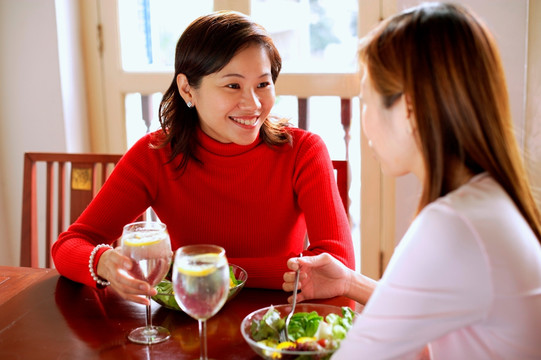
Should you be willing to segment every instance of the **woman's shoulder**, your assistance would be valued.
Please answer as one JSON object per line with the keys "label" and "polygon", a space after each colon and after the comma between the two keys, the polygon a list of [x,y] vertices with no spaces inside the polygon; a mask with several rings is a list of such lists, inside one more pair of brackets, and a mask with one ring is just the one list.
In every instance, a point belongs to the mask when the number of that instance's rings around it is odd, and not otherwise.
{"label": "woman's shoulder", "polygon": [[520,237],[525,243],[535,238],[529,226],[512,200],[499,183],[486,172],[475,176],[467,183],[452,192],[428,205],[420,212],[419,217],[428,218],[431,224],[438,224],[438,228],[448,232],[459,227],[457,224],[461,223],[464,228],[468,228],[473,235],[481,242],[493,245],[507,242],[507,238],[513,238],[516,243]]}
{"label": "woman's shoulder", "polygon": [[129,148],[124,157],[131,158],[136,158],[140,159],[144,158],[148,160],[147,161],[153,158],[156,159],[167,159],[170,155],[170,146],[162,146],[163,142],[165,139],[165,135],[162,130],[158,130],[153,132],[145,134],[140,138],[132,145]]}
{"label": "woman's shoulder", "polygon": [[437,200],[435,203],[439,203],[453,208],[461,213],[476,212],[483,208],[490,211],[504,207],[514,207],[514,204],[500,184],[491,176],[485,172],[474,176],[465,184],[453,191]]}
{"label": "woman's shoulder", "polygon": [[158,149],[165,139],[165,135],[162,130],[157,130],[152,132],[145,134],[138,139],[131,145],[129,146],[128,151],[134,150],[145,149]]}
{"label": "woman's shoulder", "polygon": [[152,132],[147,133],[142,136],[137,140],[136,140],[130,148],[137,147],[147,147],[149,146],[155,148],[159,147],[165,140],[167,138],[162,130],[157,130]]}
{"label": "woman's shoulder", "polygon": [[294,139],[315,138],[313,139],[317,138],[321,139],[319,135],[308,130],[307,130],[292,126],[287,126],[285,129],[291,134]]}
{"label": "woman's shoulder", "polygon": [[321,147],[325,147],[324,142],[320,135],[300,128],[290,126],[286,128],[286,132],[287,130],[291,136],[292,140],[292,144],[294,148],[304,148]]}

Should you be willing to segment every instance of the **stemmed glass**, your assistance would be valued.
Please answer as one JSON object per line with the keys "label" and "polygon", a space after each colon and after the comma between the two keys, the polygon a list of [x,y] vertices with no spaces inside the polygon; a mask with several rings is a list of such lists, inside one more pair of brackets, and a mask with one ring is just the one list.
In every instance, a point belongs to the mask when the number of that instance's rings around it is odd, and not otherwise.
{"label": "stemmed glass", "polygon": [[182,310],[192,317],[198,320],[199,326],[200,348],[200,360],[207,360],[207,344],[206,321],[218,312],[226,302],[229,290],[229,267],[224,248],[214,245],[188,245],[178,249],[175,254],[172,274],[175,299]]}
{"label": "stemmed glass", "polygon": [[[120,250],[123,255],[129,257],[132,262],[132,268],[128,273],[135,278],[146,282],[153,287],[163,280],[169,269],[172,256],[170,240],[165,224],[153,221],[143,221],[128,224],[124,226],[121,242]],[[164,327],[152,325],[151,313],[150,296],[148,296],[149,303],[146,307],[146,322],[144,327],[140,327],[133,330],[128,334],[128,339],[135,343],[144,344],[153,344],[165,341],[170,337],[169,331]]]}

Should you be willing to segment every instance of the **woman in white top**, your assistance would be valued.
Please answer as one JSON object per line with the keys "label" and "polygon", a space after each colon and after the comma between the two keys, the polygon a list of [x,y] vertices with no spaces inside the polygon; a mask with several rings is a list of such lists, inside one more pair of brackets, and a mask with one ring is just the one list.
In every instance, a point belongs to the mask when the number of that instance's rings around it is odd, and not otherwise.
{"label": "woman in white top", "polygon": [[[333,359],[381,359],[430,357],[434,359],[541,359],[541,216],[533,198],[513,131],[503,70],[495,42],[486,27],[471,12],[457,5],[432,3],[412,8],[383,22],[365,40],[361,48],[362,78],[363,129],[385,173],[396,176],[412,173],[422,182],[422,192],[416,216],[397,248],[381,280],[377,282],[347,268],[328,254],[290,259],[288,265],[292,271],[301,268],[299,301],[344,295],[366,305]],[[292,291],[294,272],[284,274],[283,290]]]}

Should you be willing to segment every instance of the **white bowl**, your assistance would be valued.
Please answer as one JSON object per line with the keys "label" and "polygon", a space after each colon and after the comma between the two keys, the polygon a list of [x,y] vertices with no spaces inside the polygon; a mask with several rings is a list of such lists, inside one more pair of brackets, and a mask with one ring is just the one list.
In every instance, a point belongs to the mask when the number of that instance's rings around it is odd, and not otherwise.
{"label": "white bowl", "polygon": [[[324,349],[317,351],[309,351],[289,350],[277,349],[263,345],[254,340],[251,335],[251,330],[252,320],[260,321],[271,307],[267,307],[255,311],[246,316],[241,323],[241,332],[244,339],[255,352],[264,359],[279,359],[283,360],[290,359],[298,359],[309,360],[313,359],[322,360],[328,359],[337,349]],[[324,304],[306,303],[298,303],[295,309],[295,313],[301,312],[305,312],[309,313],[315,311],[319,315],[325,318],[329,314],[333,313],[342,316],[342,308],[338,306]],[[280,317],[285,317],[291,311],[291,304],[284,304],[272,306],[280,313]]]}

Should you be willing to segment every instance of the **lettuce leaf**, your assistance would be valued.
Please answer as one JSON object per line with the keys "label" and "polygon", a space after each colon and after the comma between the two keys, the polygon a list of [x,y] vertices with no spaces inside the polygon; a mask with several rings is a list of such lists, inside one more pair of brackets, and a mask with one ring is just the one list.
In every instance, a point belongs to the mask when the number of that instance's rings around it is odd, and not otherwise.
{"label": "lettuce leaf", "polygon": [[174,296],[172,296],[173,292],[173,283],[167,280],[164,280],[155,287],[158,293],[158,294],[152,297],[153,299],[162,303],[162,304],[174,309],[181,310]]}
{"label": "lettuce leaf", "polygon": [[233,268],[232,266],[229,266],[229,273],[231,281],[234,285],[235,286],[242,282],[236,278],[234,273]]}
{"label": "lettuce leaf", "polygon": [[252,321],[251,328],[251,333],[252,337],[255,341],[268,340],[272,340],[279,341],[279,337],[280,331],[284,328],[285,324],[285,320],[281,318],[279,312],[271,306],[262,318],[262,319],[258,321],[256,320]]}
{"label": "lettuce leaf", "polygon": [[326,323],[331,326],[331,330],[332,338],[336,340],[340,340],[344,339],[347,333],[351,327],[353,323],[354,313],[349,307],[342,307],[342,317],[336,314],[329,314],[325,319]]}
{"label": "lettuce leaf", "polygon": [[319,316],[317,312],[314,311],[309,313],[303,312],[299,312],[294,314],[291,318],[288,328],[288,335],[292,340],[296,340],[301,337],[313,337],[316,333],[320,323],[323,319],[323,317]]}

